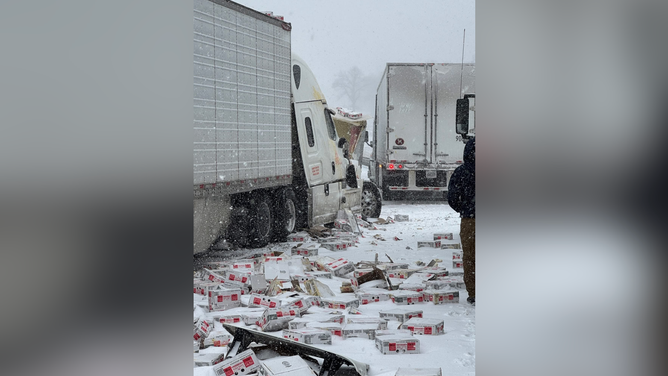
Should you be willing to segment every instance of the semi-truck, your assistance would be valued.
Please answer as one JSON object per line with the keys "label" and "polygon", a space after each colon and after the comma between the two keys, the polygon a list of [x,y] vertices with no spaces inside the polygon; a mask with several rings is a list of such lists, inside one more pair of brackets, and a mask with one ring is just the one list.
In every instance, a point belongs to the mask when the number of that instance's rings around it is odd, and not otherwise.
{"label": "semi-truck", "polygon": [[194,119],[193,168],[194,254],[202,252],[221,241],[239,246],[262,247],[272,241],[282,241],[295,230],[334,222],[340,211],[350,209],[350,213],[375,214],[362,203],[363,187],[367,195],[380,193],[373,184],[363,184],[358,163],[352,163],[350,153],[343,153],[349,146],[345,138],[339,138],[332,118],[336,111],[330,109],[314,75],[305,62],[291,51],[291,24],[271,15],[259,12],[228,0],[194,0]]}
{"label": "semi-truck", "polygon": [[372,145],[373,149],[369,164],[369,179],[382,190],[383,199],[400,198],[410,192],[427,192],[431,195],[445,197],[450,177],[456,167],[462,163],[463,138],[452,126],[456,111],[456,100],[463,97],[461,93],[471,93],[475,91],[475,64],[445,63],[387,63],[377,90]]}

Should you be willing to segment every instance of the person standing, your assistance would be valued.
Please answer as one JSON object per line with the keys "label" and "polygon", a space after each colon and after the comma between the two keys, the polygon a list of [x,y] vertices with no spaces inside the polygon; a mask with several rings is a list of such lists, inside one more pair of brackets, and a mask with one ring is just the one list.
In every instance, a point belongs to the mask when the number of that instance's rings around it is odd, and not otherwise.
{"label": "person standing", "polygon": [[471,138],[465,145],[463,156],[464,163],[456,168],[448,184],[448,203],[455,211],[459,213],[461,218],[460,233],[463,251],[464,282],[468,293],[467,301],[475,306],[475,138]]}

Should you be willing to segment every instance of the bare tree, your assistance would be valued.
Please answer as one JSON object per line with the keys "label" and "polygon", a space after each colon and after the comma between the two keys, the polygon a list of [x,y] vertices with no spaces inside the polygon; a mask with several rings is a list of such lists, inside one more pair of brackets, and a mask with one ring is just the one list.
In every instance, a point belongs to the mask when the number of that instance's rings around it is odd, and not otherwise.
{"label": "bare tree", "polygon": [[374,94],[372,89],[373,87],[373,77],[364,74],[357,66],[354,66],[348,70],[340,71],[337,75],[332,87],[338,92],[340,98],[347,98],[350,109],[356,111],[361,109],[360,106],[364,103],[368,102],[369,99],[373,99]]}

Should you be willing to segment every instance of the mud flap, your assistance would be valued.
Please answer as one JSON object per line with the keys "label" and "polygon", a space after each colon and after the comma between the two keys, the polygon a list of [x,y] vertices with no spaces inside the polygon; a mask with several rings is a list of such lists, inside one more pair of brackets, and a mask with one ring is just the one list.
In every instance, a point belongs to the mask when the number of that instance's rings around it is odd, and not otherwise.
{"label": "mud flap", "polygon": [[247,349],[251,343],[263,344],[273,349],[283,353],[288,352],[294,355],[305,355],[324,359],[320,369],[319,376],[331,376],[335,374],[341,366],[346,365],[353,367],[359,376],[366,376],[369,368],[368,364],[362,363],[340,355],[309,345],[277,337],[261,332],[229,324],[223,324],[224,328],[233,335],[233,339],[228,345],[228,352],[225,358],[233,356]]}

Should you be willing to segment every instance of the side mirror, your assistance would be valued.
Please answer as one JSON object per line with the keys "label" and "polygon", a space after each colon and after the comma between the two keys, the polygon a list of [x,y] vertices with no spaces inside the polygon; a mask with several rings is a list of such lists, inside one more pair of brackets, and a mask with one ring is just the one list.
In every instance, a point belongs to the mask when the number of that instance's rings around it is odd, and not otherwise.
{"label": "side mirror", "polygon": [[457,99],[456,104],[456,133],[460,135],[467,135],[469,130],[469,99],[466,97],[462,99]]}

